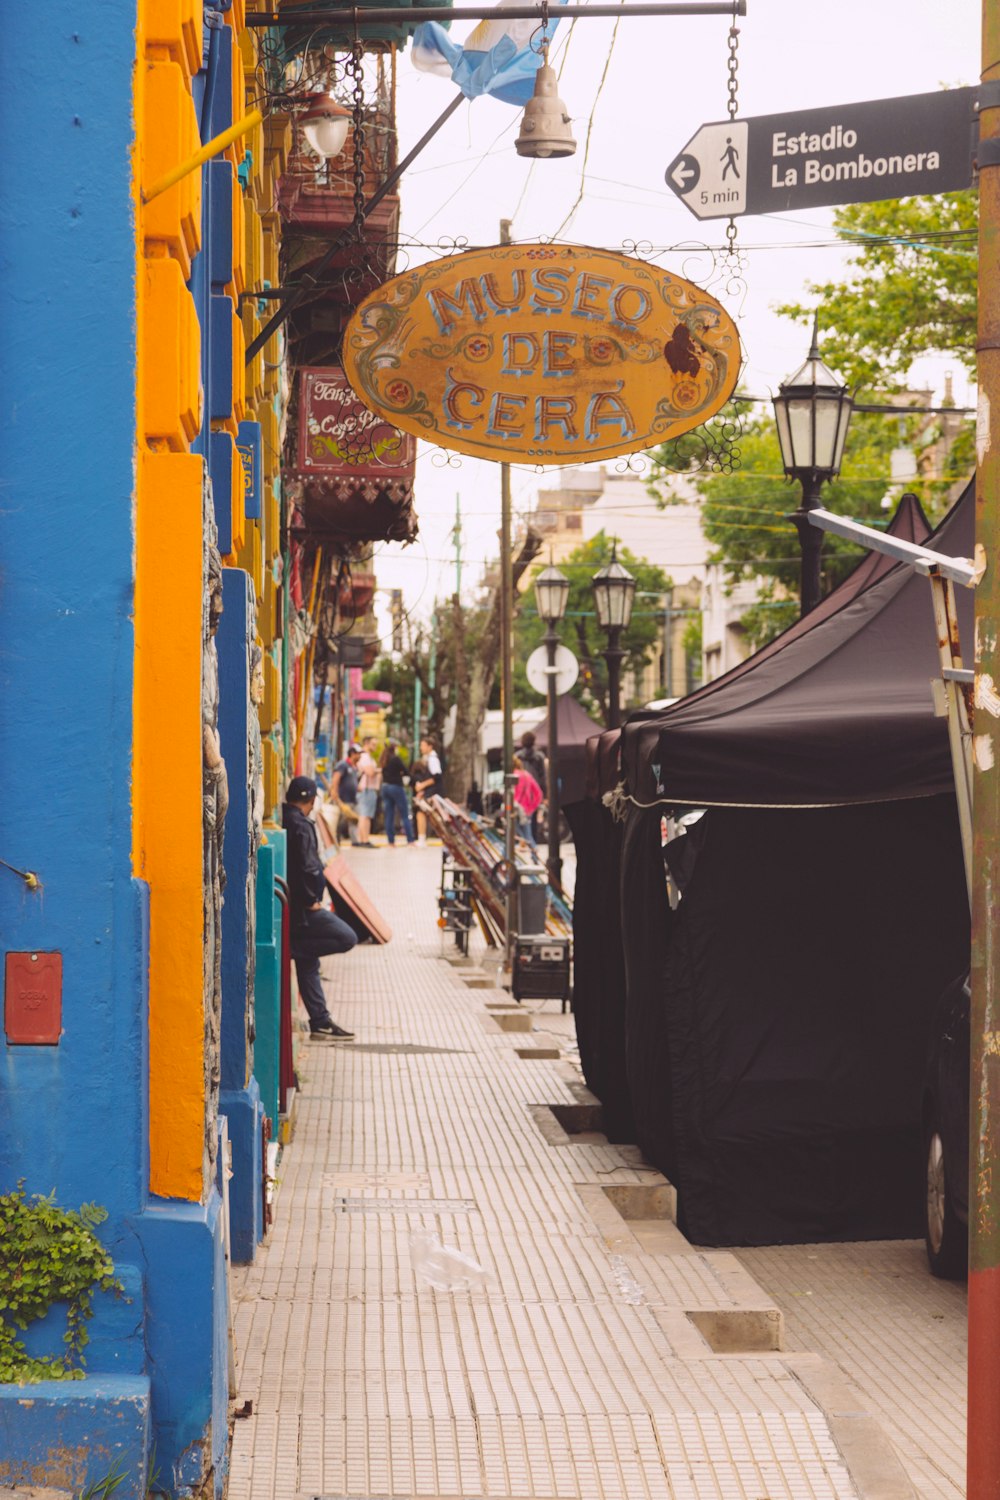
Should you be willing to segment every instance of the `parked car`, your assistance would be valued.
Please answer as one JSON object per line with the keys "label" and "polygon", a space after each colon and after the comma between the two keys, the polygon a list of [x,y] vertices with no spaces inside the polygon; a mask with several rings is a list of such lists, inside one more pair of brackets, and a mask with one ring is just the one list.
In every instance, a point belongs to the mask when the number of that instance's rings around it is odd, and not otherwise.
{"label": "parked car", "polygon": [[925,1243],[930,1270],[935,1277],[957,1279],[967,1275],[970,1090],[970,989],[968,974],[952,982],[939,999],[933,1016],[923,1102],[923,1135],[926,1169]]}

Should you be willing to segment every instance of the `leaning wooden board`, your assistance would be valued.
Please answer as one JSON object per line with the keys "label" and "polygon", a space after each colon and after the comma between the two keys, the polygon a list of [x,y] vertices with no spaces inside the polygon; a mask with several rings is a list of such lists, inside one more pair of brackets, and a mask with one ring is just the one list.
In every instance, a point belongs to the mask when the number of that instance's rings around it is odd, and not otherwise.
{"label": "leaning wooden board", "polygon": [[375,907],[343,856],[338,855],[325,866],[324,875],[333,903],[335,913],[344,920],[355,930],[362,941],[367,939],[379,944],[389,943],[392,936],[391,928]]}

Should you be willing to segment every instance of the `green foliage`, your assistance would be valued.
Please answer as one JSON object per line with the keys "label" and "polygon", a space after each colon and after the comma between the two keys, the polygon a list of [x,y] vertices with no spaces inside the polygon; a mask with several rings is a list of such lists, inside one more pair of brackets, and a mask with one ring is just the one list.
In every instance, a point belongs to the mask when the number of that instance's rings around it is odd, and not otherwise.
{"label": "green foliage", "polygon": [[[757,601],[740,619],[751,646],[759,647],[797,619],[800,554],[797,530],[786,517],[799,505],[800,486],[785,478],[773,419],[761,416],[747,421],[740,439],[741,468],[730,474],[708,475],[696,481],[701,497],[704,535],[713,548],[709,561],[722,565],[727,586],[753,577],[763,579]],[[891,449],[916,438],[917,417],[890,418],[857,412],[852,419],[840,477],[823,488],[822,506],[870,525],[882,526],[887,518],[879,505],[889,486]],[[827,594],[861,560],[862,552],[856,544],[828,535],[823,542],[822,589]],[[906,482],[932,520],[938,517],[955,475],[934,481],[919,479]],[[652,488],[664,504],[671,503],[664,485],[675,456],[662,448],[653,454]],[[968,446],[964,432],[959,442]]]}
{"label": "green foliage", "polygon": [[699,612],[691,617],[683,632],[682,643],[686,656],[695,660],[700,668],[703,645],[703,614]]}
{"label": "green foliage", "polygon": [[852,205],[837,210],[833,218],[840,235],[859,244],[854,273],[845,281],[809,285],[810,307],[795,302],[777,310],[798,320],[812,321],[812,301],[818,303],[823,356],[850,384],[872,393],[903,385],[914,359],[929,352],[949,354],[974,373],[977,320],[977,248],[978,194],[972,189],[930,196]]}
{"label": "green foliage", "polygon": [[[607,700],[607,671],[601,652],[607,645],[607,636],[597,623],[591,583],[592,575],[612,559],[612,540],[603,531],[574,550],[559,566],[570,580],[566,615],[556,629],[560,638],[578,657],[581,673],[573,694],[586,705],[588,699],[604,713]],[[671,585],[662,569],[638,559],[626,549],[618,546],[617,557],[638,580],[631,626],[622,636],[621,647],[627,653],[622,670],[639,672],[648,663],[651,647],[662,631],[662,607],[642,594],[663,594]],[[533,585],[525,593],[522,611],[514,622],[514,703],[526,707],[546,701],[528,683],[525,666],[528,656],[542,642],[547,627],[538,616]],[[541,560],[535,572],[548,564]]]}
{"label": "green foliage", "polygon": [[86,1486],[80,1493],[76,1500],[108,1500],[125,1479],[125,1471],[119,1458],[106,1475]]}
{"label": "green foliage", "polygon": [[[94,1203],[83,1205],[76,1211],[56,1207],[53,1195],[27,1197],[22,1181],[14,1191],[0,1195],[0,1382],[19,1383],[82,1378],[83,1350],[89,1340],[86,1324],[91,1316],[94,1288],[122,1293],[122,1285],[114,1276],[112,1259],[94,1234],[94,1227],[107,1219],[106,1211]],[[29,1357],[15,1330],[23,1330],[57,1303],[67,1303],[65,1353],[61,1356]]]}

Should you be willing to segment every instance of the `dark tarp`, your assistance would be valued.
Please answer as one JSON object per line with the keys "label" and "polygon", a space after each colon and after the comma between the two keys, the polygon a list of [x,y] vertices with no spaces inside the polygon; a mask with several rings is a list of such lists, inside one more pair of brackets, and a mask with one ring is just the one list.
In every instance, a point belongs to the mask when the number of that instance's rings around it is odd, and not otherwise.
{"label": "dark tarp", "polygon": [[[599,731],[599,727],[572,696],[565,694],[556,699],[561,802],[563,807],[578,801],[585,795],[587,742]],[[539,723],[532,726],[536,739],[536,748],[544,754],[549,753],[548,713]]]}
{"label": "dark tarp", "polygon": [[[652,809],[630,806],[625,828],[620,887],[626,999],[610,980],[611,1013],[586,1018],[607,1054],[590,1062],[595,1079],[621,1087],[620,1071],[606,1064],[624,1052],[626,1078],[615,1111],[632,1110],[642,1150],[678,1185],[684,1229],[698,1243],[750,1243],[910,1234],[918,1227],[921,1204],[920,1099],[928,1011],[941,988],[968,962],[968,913],[946,729],[932,714],[930,681],[939,672],[929,583],[910,569],[870,557],[818,609],[741,667],[662,713],[633,716],[623,734],[629,790]],[[687,836],[698,843],[693,876],[676,913],[666,903],[659,829],[664,804],[712,807]],[[973,548],[971,487],[930,543],[943,552],[968,556]],[[596,746],[606,787],[616,745],[606,734]],[[912,539],[923,540],[920,514],[909,507]],[[959,590],[964,634],[972,597]]]}
{"label": "dark tarp", "polygon": [[954,799],[943,797],[820,810],[710,809],[688,837],[698,836],[696,870],[678,909],[670,912],[663,887],[657,814],[632,807],[626,824],[622,895],[627,988],[625,1021],[629,1096],[643,1153],[678,1187],[681,1228],[697,1244],[750,1244],[892,1237],[920,1233],[922,1204],[921,1095],[930,1011],[943,988],[968,963],[968,908]]}
{"label": "dark tarp", "polygon": [[[858,569],[832,596],[820,619],[819,609],[731,673],[659,714],[628,722],[623,731],[622,764],[631,792],[641,802],[657,799],[687,805],[819,806],[926,796],[953,789],[946,725],[934,716],[929,682],[940,673],[929,582],[909,567],[880,557],[883,567],[858,588]],[[973,551],[974,508],[971,485],[928,543],[943,553],[968,557]],[[963,639],[971,638],[972,592],[956,589]]]}
{"label": "dark tarp", "polygon": [[582,1070],[589,1089],[603,1102],[603,1130],[611,1142],[633,1142],[636,1138],[627,1079],[625,1049],[625,995],[619,891],[624,827],[612,819],[608,809],[589,797],[567,805],[565,810],[576,848],[577,870],[573,902],[574,953],[573,1009]]}

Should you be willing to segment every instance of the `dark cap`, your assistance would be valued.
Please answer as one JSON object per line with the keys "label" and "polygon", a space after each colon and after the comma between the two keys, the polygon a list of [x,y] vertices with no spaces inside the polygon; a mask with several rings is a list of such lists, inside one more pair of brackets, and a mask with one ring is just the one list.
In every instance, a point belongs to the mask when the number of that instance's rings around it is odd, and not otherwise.
{"label": "dark cap", "polygon": [[302,803],[313,800],[317,794],[317,783],[311,778],[304,776],[297,776],[290,781],[287,790],[285,799],[287,803]]}

